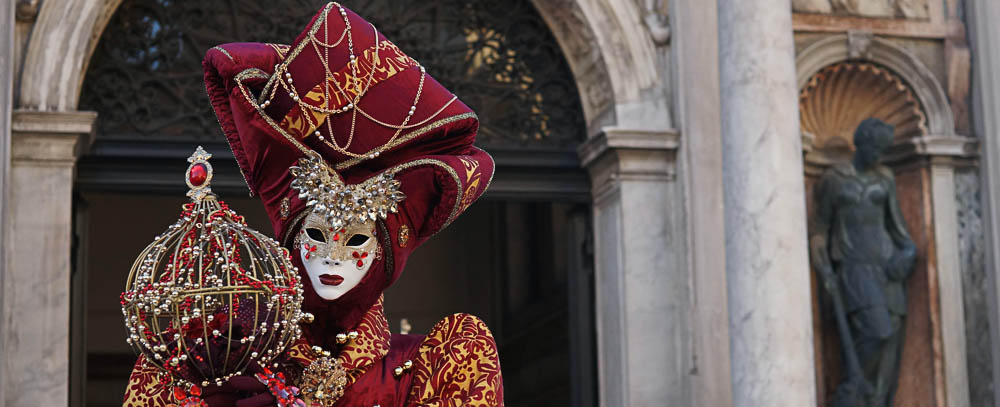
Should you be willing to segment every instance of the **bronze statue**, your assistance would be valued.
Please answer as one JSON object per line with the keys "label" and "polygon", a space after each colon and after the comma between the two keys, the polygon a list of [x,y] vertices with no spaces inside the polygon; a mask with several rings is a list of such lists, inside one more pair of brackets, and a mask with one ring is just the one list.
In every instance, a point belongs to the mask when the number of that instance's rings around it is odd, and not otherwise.
{"label": "bronze statue", "polygon": [[869,118],[860,123],[854,134],[855,153],[851,161],[836,165],[825,172],[816,188],[816,212],[810,223],[810,243],[812,262],[832,298],[845,361],[845,378],[834,394],[831,405],[837,407],[875,407],[892,406],[897,383],[904,336],[904,322],[906,314],[905,281],[912,271],[916,255],[915,247],[906,229],[897,200],[895,181],[892,171],[878,162],[882,153],[893,141],[894,127],[877,119]]}

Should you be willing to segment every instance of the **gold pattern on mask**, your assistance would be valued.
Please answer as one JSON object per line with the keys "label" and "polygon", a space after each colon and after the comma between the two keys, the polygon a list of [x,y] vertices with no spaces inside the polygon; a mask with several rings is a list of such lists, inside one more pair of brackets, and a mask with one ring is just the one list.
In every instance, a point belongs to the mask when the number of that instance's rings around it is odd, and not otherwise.
{"label": "gold pattern on mask", "polygon": [[305,250],[303,257],[307,260],[318,257],[355,263],[358,268],[362,268],[365,262],[372,252],[379,248],[375,238],[375,221],[351,224],[339,229],[335,228],[321,216],[311,213],[305,219],[302,227],[295,240],[296,246]]}

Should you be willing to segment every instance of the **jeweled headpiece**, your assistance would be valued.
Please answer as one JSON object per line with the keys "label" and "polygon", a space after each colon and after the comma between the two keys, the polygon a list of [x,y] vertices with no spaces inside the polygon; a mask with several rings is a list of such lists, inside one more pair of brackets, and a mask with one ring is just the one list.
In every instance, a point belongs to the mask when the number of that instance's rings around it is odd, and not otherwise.
{"label": "jeweled headpiece", "polygon": [[127,342],[151,364],[187,391],[211,384],[220,385],[234,375],[248,374],[255,365],[263,367],[281,354],[287,346],[300,336],[299,319],[310,318],[301,311],[303,291],[298,274],[289,257],[289,252],[274,240],[247,226],[243,217],[237,214],[211,192],[212,168],[207,160],[212,156],[199,147],[191,157],[186,179],[192,201],[183,205],[180,218],[140,253],[130,272],[120,300],[128,334]]}
{"label": "jeweled headpiece", "polygon": [[346,185],[340,175],[330,169],[318,154],[299,160],[299,165],[289,168],[295,178],[290,187],[299,191],[298,198],[306,201],[306,206],[314,213],[325,219],[333,228],[337,229],[368,220],[386,219],[388,213],[397,213],[397,203],[405,199],[405,194],[399,191],[400,182],[392,178],[392,173],[386,172],[358,184]]}

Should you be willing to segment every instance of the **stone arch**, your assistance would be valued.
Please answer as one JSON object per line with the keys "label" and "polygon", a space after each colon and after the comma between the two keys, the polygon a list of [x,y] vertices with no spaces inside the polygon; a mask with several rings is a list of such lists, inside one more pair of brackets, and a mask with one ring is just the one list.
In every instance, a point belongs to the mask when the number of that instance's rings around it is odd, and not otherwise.
{"label": "stone arch", "polygon": [[[667,107],[666,103],[642,103],[661,95],[650,95],[648,91],[662,84],[662,78],[668,77],[659,73],[656,46],[642,19],[643,13],[636,1],[622,0],[532,0],[533,4],[548,24],[568,61],[579,88],[590,137],[599,132],[604,126],[635,127],[653,127],[660,130],[672,127],[669,114],[663,114]],[[660,122],[633,119],[655,117]],[[652,109],[649,113],[642,109]]]}
{"label": "stone arch", "polygon": [[[589,135],[597,134],[604,126],[614,125],[632,127],[650,124],[642,120],[629,120],[629,117],[658,117],[661,122],[652,124],[658,128],[671,128],[669,115],[664,115],[665,103],[642,103],[650,98],[648,90],[661,85],[664,75],[659,74],[656,47],[642,20],[642,12],[633,0],[567,0],[551,1],[531,0],[551,29],[566,57],[578,85]],[[42,3],[27,50],[19,93],[20,107],[31,110],[52,111],[76,110],[84,75],[95,47],[108,21],[120,4],[122,0],[50,0]],[[645,112],[641,109],[659,109],[659,112]]]}
{"label": "stone arch", "polygon": [[42,2],[26,52],[18,94],[20,108],[43,111],[71,111],[76,110],[84,75],[92,52],[105,26],[122,0],[49,0]]}
{"label": "stone arch", "polygon": [[881,38],[858,36],[844,34],[829,37],[811,44],[798,54],[796,60],[798,90],[802,89],[813,75],[828,66],[840,62],[852,60],[866,60],[886,67],[901,77],[910,87],[920,102],[927,116],[927,138],[948,138],[955,137],[953,114],[942,86],[929,69],[912,53]]}

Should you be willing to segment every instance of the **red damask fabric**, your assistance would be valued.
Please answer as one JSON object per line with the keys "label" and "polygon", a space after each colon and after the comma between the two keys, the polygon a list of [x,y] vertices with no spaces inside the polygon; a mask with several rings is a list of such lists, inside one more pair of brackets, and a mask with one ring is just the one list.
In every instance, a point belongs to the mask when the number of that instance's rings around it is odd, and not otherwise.
{"label": "red damask fabric", "polygon": [[[392,335],[389,331],[381,299],[369,311],[355,329],[359,337],[340,348],[337,358],[348,371],[348,388],[335,406],[429,407],[446,406],[491,407],[503,406],[503,390],[501,370],[495,340],[483,321],[469,314],[456,314],[439,321],[428,335]],[[170,406],[172,402],[170,382],[159,381],[155,368],[144,368],[141,356],[130,378],[123,406],[129,407],[150,406]],[[300,342],[288,351],[294,363],[304,369],[312,362],[309,342]],[[393,371],[407,361],[413,361],[413,367],[397,377]]]}

